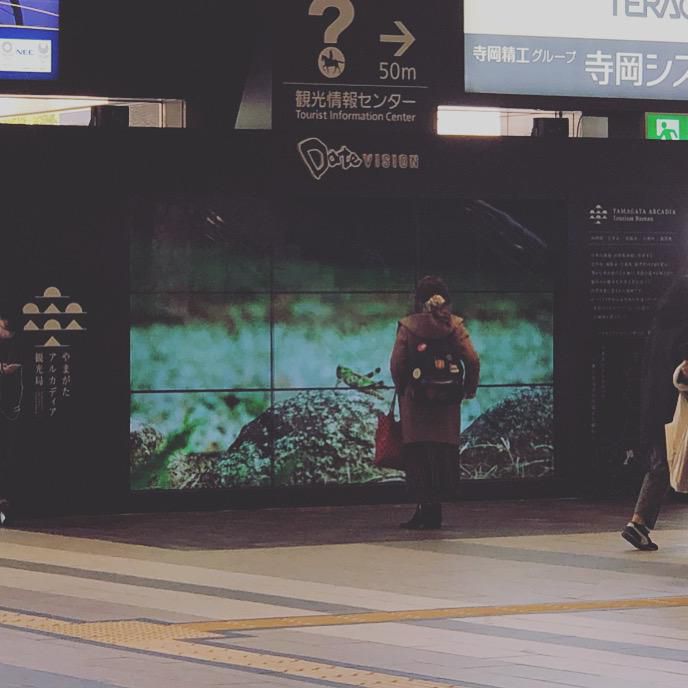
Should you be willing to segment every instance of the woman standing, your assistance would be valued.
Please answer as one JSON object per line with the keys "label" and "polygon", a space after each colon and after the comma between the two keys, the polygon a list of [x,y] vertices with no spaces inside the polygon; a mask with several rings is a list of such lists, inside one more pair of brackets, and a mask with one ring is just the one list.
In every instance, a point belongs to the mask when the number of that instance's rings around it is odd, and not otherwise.
{"label": "woman standing", "polygon": [[438,276],[426,276],[418,283],[415,294],[415,313],[400,321],[391,360],[391,374],[399,397],[404,459],[410,492],[418,505],[412,518],[400,526],[409,529],[439,529],[442,523],[442,499],[454,496],[459,470],[460,400],[442,404],[429,402],[414,393],[412,363],[417,352],[422,352],[439,341],[445,341],[455,365],[463,365],[465,374],[463,399],[474,399],[479,381],[479,359],[462,319],[451,313],[450,298],[447,286]]}
{"label": "woman standing", "polygon": [[672,421],[677,399],[677,391],[673,384],[673,375],[677,366],[688,359],[688,275],[683,275],[674,283],[659,303],[646,349],[642,378],[641,395],[640,448],[645,464],[646,474],[637,501],[632,518],[622,531],[621,536],[640,551],[655,551],[659,548],[651,539],[650,532],[655,526],[663,501],[669,489],[669,472],[664,425]]}

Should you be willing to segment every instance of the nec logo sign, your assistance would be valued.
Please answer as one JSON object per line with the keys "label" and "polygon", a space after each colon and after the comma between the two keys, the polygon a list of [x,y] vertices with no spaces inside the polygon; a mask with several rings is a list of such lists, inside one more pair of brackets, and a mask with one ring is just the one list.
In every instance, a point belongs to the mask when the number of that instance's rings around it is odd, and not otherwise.
{"label": "nec logo sign", "polygon": [[614,16],[620,16],[646,18],[653,16],[660,19],[688,19],[688,0],[613,0],[613,12]]}

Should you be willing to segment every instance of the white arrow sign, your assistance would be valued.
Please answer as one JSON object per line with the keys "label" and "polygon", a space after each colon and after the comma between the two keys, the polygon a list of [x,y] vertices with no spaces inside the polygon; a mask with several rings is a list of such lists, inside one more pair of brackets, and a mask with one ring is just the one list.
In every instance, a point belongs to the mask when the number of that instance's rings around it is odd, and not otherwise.
{"label": "white arrow sign", "polygon": [[416,39],[414,35],[409,30],[401,21],[395,21],[395,24],[402,34],[393,34],[395,35],[384,34],[380,35],[380,42],[385,43],[402,43],[395,53],[395,57],[400,57],[415,43]]}

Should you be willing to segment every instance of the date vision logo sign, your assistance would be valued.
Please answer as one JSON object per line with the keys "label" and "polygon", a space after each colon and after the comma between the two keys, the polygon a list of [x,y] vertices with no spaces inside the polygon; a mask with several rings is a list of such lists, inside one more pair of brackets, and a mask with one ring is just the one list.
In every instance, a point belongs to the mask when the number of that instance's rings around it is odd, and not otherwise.
{"label": "date vision logo sign", "polygon": [[612,0],[613,4],[613,13],[614,17],[621,16],[639,18],[655,17],[659,19],[688,20],[688,0]]}
{"label": "date vision logo sign", "polygon": [[338,148],[332,148],[320,139],[312,137],[299,142],[297,146],[300,156],[314,180],[321,180],[328,171],[335,169],[346,171],[362,168],[367,169],[419,170],[420,166],[420,155],[404,153],[357,153],[344,144]]}

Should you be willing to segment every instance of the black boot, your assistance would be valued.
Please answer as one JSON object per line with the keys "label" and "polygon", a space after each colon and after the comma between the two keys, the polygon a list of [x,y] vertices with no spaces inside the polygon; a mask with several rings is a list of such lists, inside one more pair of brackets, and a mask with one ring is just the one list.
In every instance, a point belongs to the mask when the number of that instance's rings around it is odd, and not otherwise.
{"label": "black boot", "polygon": [[400,524],[401,528],[412,530],[421,530],[424,526],[424,512],[423,505],[418,504],[414,513],[410,520],[404,522]]}
{"label": "black boot", "polygon": [[435,504],[423,505],[426,507],[423,511],[423,525],[424,529],[433,530],[442,528],[442,506],[440,502]]}

